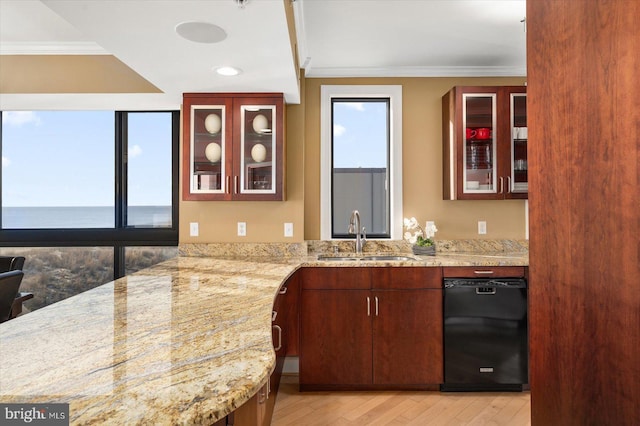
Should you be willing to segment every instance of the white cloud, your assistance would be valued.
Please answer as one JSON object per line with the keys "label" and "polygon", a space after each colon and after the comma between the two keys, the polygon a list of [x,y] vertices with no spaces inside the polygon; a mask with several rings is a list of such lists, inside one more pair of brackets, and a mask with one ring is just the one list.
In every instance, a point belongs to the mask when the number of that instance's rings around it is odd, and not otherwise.
{"label": "white cloud", "polygon": [[333,128],[333,135],[337,137],[342,135],[346,132],[346,128],[343,126],[339,124],[335,124]]}
{"label": "white cloud", "polygon": [[138,145],[134,145],[130,147],[129,148],[128,153],[129,159],[134,158],[142,154],[142,148]]}
{"label": "white cloud", "polygon": [[364,103],[360,102],[346,102],[341,105],[343,105],[352,109],[359,111],[364,111]]}
{"label": "white cloud", "polygon": [[2,120],[3,124],[11,125],[15,126],[19,126],[32,123],[36,125],[40,125],[41,121],[40,117],[33,111],[8,111],[2,113]]}
{"label": "white cloud", "polygon": [[6,167],[10,165],[11,163],[11,162],[8,157],[2,156],[2,167]]}

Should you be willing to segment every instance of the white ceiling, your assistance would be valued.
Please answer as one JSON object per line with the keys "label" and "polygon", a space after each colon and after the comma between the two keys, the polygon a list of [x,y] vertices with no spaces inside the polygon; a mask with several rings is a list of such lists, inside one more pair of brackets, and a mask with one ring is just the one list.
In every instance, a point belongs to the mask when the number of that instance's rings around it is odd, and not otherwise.
{"label": "white ceiling", "polygon": [[[0,109],[50,108],[72,104],[76,107],[117,104],[119,108],[178,108],[183,92],[283,92],[288,103],[300,102],[296,72],[287,29],[284,0],[248,0],[243,9],[233,0],[91,0],[0,0],[0,54],[112,54],[161,90],[163,94],[94,95],[78,94],[0,94]],[[298,40],[299,60],[309,77],[368,76],[525,76],[525,27],[520,21],[525,17],[525,0],[295,0],[294,5]],[[216,44],[193,43],[181,38],[174,31],[175,25],[187,21],[209,22],[224,28],[228,39]],[[235,65],[243,71],[238,77],[223,77],[215,74],[212,69],[221,65]]]}

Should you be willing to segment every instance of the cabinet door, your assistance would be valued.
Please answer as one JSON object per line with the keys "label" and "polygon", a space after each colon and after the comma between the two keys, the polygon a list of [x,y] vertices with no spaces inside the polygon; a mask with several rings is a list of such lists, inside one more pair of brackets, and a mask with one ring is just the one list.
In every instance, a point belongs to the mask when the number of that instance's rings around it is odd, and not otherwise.
{"label": "cabinet door", "polygon": [[476,93],[461,93],[461,148],[462,152],[461,159],[461,178],[458,190],[463,194],[476,195],[481,195],[487,198],[492,198],[498,194],[497,155],[497,142],[500,135],[497,123],[497,92],[483,93],[479,91]]}
{"label": "cabinet door", "polygon": [[300,278],[302,274],[302,270],[298,270],[292,276],[288,278],[286,282],[281,289],[278,298],[282,301],[279,316],[283,324],[283,328],[286,332],[286,356],[298,356],[299,338],[299,310]]}
{"label": "cabinet door", "polygon": [[195,99],[185,97],[183,108],[183,200],[222,200],[231,198],[228,176],[232,173],[232,139],[231,135],[232,119],[232,103],[230,99],[222,97]]}
{"label": "cabinet door", "polygon": [[[507,198],[527,198],[528,188],[528,170],[527,147],[528,138],[527,115],[527,95],[524,88],[519,88],[515,89],[511,89],[508,94],[509,100],[509,113],[510,121],[509,136],[510,144],[507,173],[509,190],[507,193]],[[518,90],[516,93],[512,90]]]}
{"label": "cabinet door", "polygon": [[373,384],[403,385],[424,384],[438,384],[443,382],[442,314],[442,289],[430,289],[428,290],[402,290],[374,291],[373,326]]}
{"label": "cabinet door", "polygon": [[371,348],[372,344],[371,321],[371,294],[369,290],[303,290],[301,297],[300,362],[300,382],[302,389],[306,385],[355,385],[370,384],[372,379],[372,357]]}
{"label": "cabinet door", "polygon": [[283,200],[283,194],[283,113],[283,103],[281,98],[242,97],[234,100],[234,174],[233,178],[234,194],[234,199],[243,200]]}

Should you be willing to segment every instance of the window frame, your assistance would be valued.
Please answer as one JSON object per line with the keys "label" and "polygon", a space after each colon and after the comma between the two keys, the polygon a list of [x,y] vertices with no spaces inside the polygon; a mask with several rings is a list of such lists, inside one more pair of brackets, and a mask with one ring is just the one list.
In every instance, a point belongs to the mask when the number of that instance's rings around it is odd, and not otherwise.
{"label": "window frame", "polygon": [[[60,228],[2,229],[2,218],[0,214],[0,247],[114,247],[114,279],[124,276],[124,248],[128,246],[178,246],[179,212],[179,153],[180,111],[173,110],[143,111],[135,111],[114,111],[115,129],[114,135],[115,199],[115,219],[114,228]],[[127,130],[127,118],[129,113],[170,113],[172,126],[171,135],[171,176],[172,223],[171,227],[155,228],[145,228],[125,226],[127,211],[127,155],[128,151]],[[2,111],[0,111],[0,155],[2,152]],[[1,188],[3,184],[0,172],[0,209],[2,205]]]}
{"label": "window frame", "polygon": [[332,215],[333,211],[332,200],[332,153],[333,149],[332,144],[333,123],[332,112],[332,98],[338,98],[344,99],[383,98],[389,99],[389,156],[388,160],[389,168],[389,238],[374,238],[384,240],[397,240],[402,239],[402,219],[403,215],[402,186],[402,85],[321,85],[321,106],[320,187],[320,234],[321,240],[339,239],[332,237]]}

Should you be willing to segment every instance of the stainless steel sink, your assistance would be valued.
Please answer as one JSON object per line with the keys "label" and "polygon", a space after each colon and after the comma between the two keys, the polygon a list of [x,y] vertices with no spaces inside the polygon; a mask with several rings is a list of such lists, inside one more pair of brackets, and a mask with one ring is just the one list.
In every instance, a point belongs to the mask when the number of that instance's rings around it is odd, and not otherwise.
{"label": "stainless steel sink", "polygon": [[415,261],[419,259],[417,259],[409,256],[395,255],[378,255],[374,256],[367,256],[362,259],[362,260],[377,261]]}
{"label": "stainless steel sink", "polygon": [[347,256],[339,256],[323,255],[319,255],[317,260],[324,261],[385,261],[414,261],[419,260],[413,257],[398,255],[374,255],[361,257]]}
{"label": "stainless steel sink", "polygon": [[361,259],[360,257],[346,256],[333,256],[319,255],[317,260],[324,261],[357,261]]}

